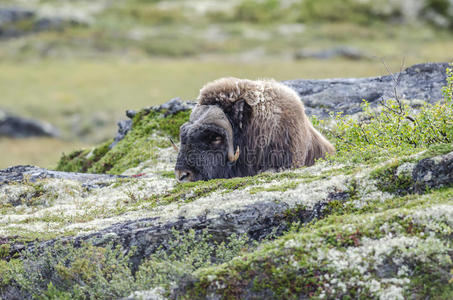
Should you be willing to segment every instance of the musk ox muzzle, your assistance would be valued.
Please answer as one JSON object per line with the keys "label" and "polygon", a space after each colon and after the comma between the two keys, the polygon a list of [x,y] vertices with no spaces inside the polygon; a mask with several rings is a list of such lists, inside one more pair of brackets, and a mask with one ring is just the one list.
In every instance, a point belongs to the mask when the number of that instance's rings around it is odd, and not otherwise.
{"label": "musk ox muzzle", "polygon": [[296,167],[312,165],[318,158],[334,153],[334,147],[314,128],[305,114],[303,105],[298,95],[288,87],[275,81],[255,81],[232,78],[222,78],[206,85],[200,92],[197,105],[192,112],[189,121],[180,127],[180,147],[174,146],[179,151],[175,171],[176,178],[180,181],[188,181],[207,180],[215,178],[227,178],[241,176],[250,176],[271,169],[278,170]]}

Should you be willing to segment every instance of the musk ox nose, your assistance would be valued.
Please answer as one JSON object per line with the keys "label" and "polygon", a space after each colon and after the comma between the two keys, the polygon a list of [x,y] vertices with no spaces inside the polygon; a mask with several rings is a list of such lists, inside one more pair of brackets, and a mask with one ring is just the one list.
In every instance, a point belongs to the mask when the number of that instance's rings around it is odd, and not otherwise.
{"label": "musk ox nose", "polygon": [[192,172],[188,170],[175,170],[175,176],[178,181],[183,182],[189,182],[194,180],[194,176],[193,172]]}

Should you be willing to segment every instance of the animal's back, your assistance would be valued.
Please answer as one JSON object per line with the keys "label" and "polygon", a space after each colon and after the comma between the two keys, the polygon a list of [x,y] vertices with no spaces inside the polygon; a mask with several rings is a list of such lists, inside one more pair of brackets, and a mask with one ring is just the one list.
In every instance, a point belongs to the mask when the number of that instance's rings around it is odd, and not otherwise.
{"label": "animal's back", "polygon": [[[250,138],[247,143],[247,148],[262,152],[273,151],[289,151],[291,155],[291,166],[296,167],[313,164],[314,160],[334,152],[334,148],[312,125],[305,113],[304,105],[298,94],[290,88],[274,80],[249,80],[229,77],[210,82],[201,89],[198,101],[199,105],[217,105],[224,109],[232,106],[237,101],[244,100],[251,109],[251,116],[247,129],[247,134]],[[270,149],[265,149],[268,144]]]}

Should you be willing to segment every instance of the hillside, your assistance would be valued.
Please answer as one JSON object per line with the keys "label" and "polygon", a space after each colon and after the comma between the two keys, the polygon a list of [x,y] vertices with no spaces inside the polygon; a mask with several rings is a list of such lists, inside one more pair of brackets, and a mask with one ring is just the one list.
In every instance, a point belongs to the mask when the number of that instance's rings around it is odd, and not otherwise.
{"label": "hillside", "polygon": [[[325,98],[336,81],[336,89],[379,91],[384,98],[376,97],[360,107],[356,100],[347,102],[352,117],[338,115],[322,119],[313,118],[313,123],[335,143],[337,154],[310,167],[276,173],[268,172],[252,177],[213,180],[205,182],[177,183],[173,174],[176,155],[167,137],[178,139],[179,126],[189,118],[191,104],[175,100],[165,105],[127,113],[131,120],[125,122],[123,136],[94,148],[76,151],[62,157],[56,171],[27,166],[18,166],[0,171],[0,296],[5,299],[28,298],[41,295],[51,298],[103,298],[156,299],[167,298],[206,299],[309,298],[343,298],[404,299],[410,296],[417,298],[450,299],[453,294],[453,201],[453,127],[452,72],[445,72],[446,64],[426,64],[414,66],[390,77],[285,82],[307,97],[307,107],[314,112],[329,109]],[[385,94],[395,86],[403,92],[401,97]],[[302,88],[313,84],[312,94]]]}

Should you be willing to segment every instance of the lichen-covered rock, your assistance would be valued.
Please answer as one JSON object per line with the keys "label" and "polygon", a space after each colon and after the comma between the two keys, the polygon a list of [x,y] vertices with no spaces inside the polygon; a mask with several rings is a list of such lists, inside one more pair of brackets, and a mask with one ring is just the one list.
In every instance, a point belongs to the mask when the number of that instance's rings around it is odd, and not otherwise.
{"label": "lichen-covered rock", "polygon": [[[409,193],[423,193],[433,188],[447,187],[453,185],[453,151],[449,153],[422,159],[422,160],[415,162],[411,160],[399,164],[392,163],[373,172],[373,177],[378,180],[378,185],[381,190],[402,195]],[[451,146],[446,148],[450,150]]]}
{"label": "lichen-covered rock", "polygon": [[453,184],[453,151],[451,153],[444,155],[426,159],[422,160],[415,165],[412,174],[413,185],[412,189],[417,192],[421,192],[436,187],[448,186]]}
{"label": "lichen-covered rock", "polygon": [[401,72],[390,75],[368,78],[329,79],[319,80],[293,80],[285,81],[284,83],[298,92],[305,105],[307,114],[323,117],[327,117],[330,112],[341,112],[344,114],[353,114],[360,111],[363,100],[375,105],[381,100],[395,98],[394,87],[395,85],[394,78],[399,78],[398,89],[399,97],[403,99],[414,99],[423,100],[432,103],[443,99],[442,87],[446,85],[446,73],[447,63],[426,63],[412,66]]}
{"label": "lichen-covered rock", "polygon": [[14,183],[29,182],[35,182],[50,178],[55,179],[70,180],[82,183],[85,187],[93,187],[105,185],[110,181],[125,176],[106,175],[98,174],[75,173],[54,171],[32,166],[16,166],[1,170],[0,171],[0,186]]}

